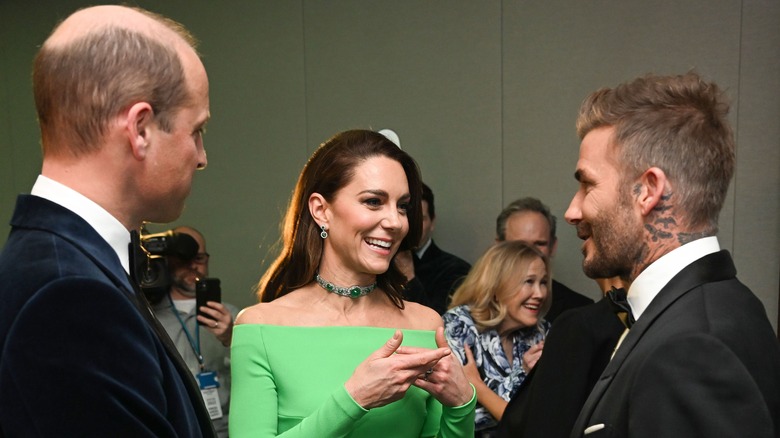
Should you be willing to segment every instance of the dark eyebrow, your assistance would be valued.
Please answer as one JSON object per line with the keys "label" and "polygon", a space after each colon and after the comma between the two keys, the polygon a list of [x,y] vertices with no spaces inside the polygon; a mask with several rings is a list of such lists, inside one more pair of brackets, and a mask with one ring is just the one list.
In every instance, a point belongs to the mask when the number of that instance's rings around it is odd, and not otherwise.
{"label": "dark eyebrow", "polygon": [[376,189],[367,189],[369,190],[364,190],[360,192],[359,191],[359,195],[366,194],[371,194],[377,196],[382,196],[386,197],[389,195],[384,190]]}
{"label": "dark eyebrow", "polygon": [[[380,189],[368,189],[362,191],[357,194],[360,195],[368,194],[372,195],[387,198],[389,198],[389,194],[385,191]],[[411,199],[411,195],[407,193],[400,198],[401,201],[407,201]]]}

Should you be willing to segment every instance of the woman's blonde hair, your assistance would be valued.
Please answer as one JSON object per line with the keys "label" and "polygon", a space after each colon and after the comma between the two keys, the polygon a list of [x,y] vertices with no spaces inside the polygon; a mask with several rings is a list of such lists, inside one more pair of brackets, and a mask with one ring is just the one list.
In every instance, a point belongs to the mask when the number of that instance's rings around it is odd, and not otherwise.
{"label": "woman's blonde hair", "polygon": [[498,327],[506,316],[507,308],[504,303],[516,289],[514,282],[520,275],[524,276],[532,262],[537,259],[541,259],[545,264],[548,293],[542,303],[540,318],[546,314],[550,307],[552,299],[552,295],[550,278],[551,274],[548,258],[534,247],[519,241],[504,241],[491,246],[476,262],[463,282],[456,290],[451,301],[450,308],[462,305],[469,305],[470,313],[478,330],[482,331]]}

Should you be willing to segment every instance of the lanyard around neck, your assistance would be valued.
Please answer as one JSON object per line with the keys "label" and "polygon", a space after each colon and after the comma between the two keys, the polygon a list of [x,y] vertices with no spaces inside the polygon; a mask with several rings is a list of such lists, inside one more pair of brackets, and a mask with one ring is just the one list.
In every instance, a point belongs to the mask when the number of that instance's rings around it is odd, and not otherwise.
{"label": "lanyard around neck", "polygon": [[195,335],[194,339],[180,315],[178,309],[174,304],[169,292],[168,294],[168,298],[171,310],[174,314],[179,322],[198,361],[201,371],[205,370],[203,357],[201,354],[200,349],[199,326],[196,319],[195,328]]}

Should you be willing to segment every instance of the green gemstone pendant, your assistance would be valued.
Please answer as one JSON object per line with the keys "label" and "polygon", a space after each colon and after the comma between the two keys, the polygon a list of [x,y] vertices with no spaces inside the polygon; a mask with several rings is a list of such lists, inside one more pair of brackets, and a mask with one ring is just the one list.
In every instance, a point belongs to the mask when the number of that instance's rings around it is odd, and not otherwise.
{"label": "green gemstone pendant", "polygon": [[348,287],[343,287],[337,286],[323,279],[317,273],[315,276],[315,280],[324,290],[343,296],[353,298],[358,298],[368,294],[376,288],[376,282],[367,286],[359,286],[355,285]]}

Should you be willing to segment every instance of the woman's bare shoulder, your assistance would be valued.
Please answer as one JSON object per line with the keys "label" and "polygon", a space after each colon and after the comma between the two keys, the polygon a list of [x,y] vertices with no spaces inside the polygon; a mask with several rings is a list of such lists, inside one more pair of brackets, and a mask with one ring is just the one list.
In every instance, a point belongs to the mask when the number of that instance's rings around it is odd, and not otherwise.
{"label": "woman's bare shoulder", "polygon": [[404,301],[404,311],[405,319],[411,323],[412,329],[425,330],[435,330],[439,327],[443,326],[443,321],[441,317],[434,309],[417,303]]}
{"label": "woman's bare shoulder", "polygon": [[273,314],[270,308],[274,307],[272,303],[258,303],[256,304],[242,309],[238,314],[235,320],[235,325],[244,324],[260,324],[267,323],[267,314]]}
{"label": "woman's bare shoulder", "polygon": [[240,312],[235,321],[235,324],[257,324],[280,325],[301,325],[301,318],[305,319],[309,306],[305,298],[306,293],[300,293],[301,289],[291,292],[270,302],[260,303],[247,307]]}

